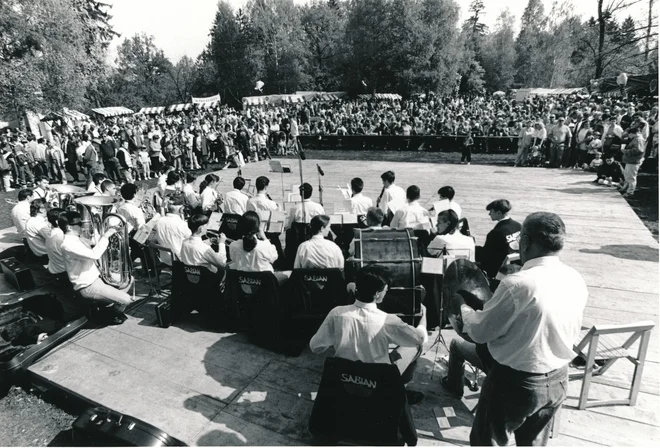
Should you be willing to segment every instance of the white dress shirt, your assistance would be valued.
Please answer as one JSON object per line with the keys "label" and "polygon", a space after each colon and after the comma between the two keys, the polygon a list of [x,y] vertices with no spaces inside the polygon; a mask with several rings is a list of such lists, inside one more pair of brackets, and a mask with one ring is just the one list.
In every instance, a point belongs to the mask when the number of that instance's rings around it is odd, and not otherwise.
{"label": "white dress shirt", "polygon": [[246,208],[248,201],[248,196],[239,190],[235,189],[225,194],[223,208],[224,213],[242,215],[246,212]]}
{"label": "white dress shirt", "polygon": [[255,196],[248,199],[246,209],[248,211],[264,212],[269,211],[275,211],[278,209],[278,205],[276,202],[269,199],[264,192],[260,192]]}
{"label": "white dress shirt", "polygon": [[369,208],[373,206],[373,202],[371,198],[365,196],[361,193],[356,193],[350,198],[352,209],[352,213],[359,215],[366,215]]}
{"label": "white dress shirt", "polygon": [[[305,213],[305,222],[309,223],[314,216],[321,215],[325,214],[324,208],[319,204],[309,199],[304,199]],[[291,208],[288,213],[285,228],[290,228],[293,222],[298,222],[303,223],[303,215],[302,204],[298,203],[296,206]]]}
{"label": "white dress shirt", "polygon": [[[183,241],[191,236],[191,231],[185,221],[177,213],[168,213],[158,220],[155,226],[155,238],[158,244],[171,250],[176,259],[179,260]],[[161,251],[160,256],[163,262],[171,266],[172,262],[169,252]]]}
{"label": "white dress shirt", "polygon": [[197,192],[196,193],[192,184],[185,184],[182,190],[184,197],[185,202],[193,208],[199,206],[201,202],[200,196]]}
{"label": "white dress shirt", "polygon": [[383,195],[379,204],[379,207],[383,212],[386,216],[389,209],[388,205],[391,201],[406,202],[406,192],[400,187],[392,183],[389,187],[384,190]]}
{"label": "white dress shirt", "polygon": [[25,224],[25,235],[30,248],[35,255],[40,256],[47,255],[46,242],[47,237],[50,235],[50,229],[52,228],[44,216],[37,216],[35,217],[30,217]]}
{"label": "white dress shirt", "polygon": [[532,373],[546,373],[567,365],[575,356],[573,349],[581,328],[583,313],[588,297],[588,292],[585,282],[579,273],[559,260],[555,255],[533,259],[525,263],[521,271],[505,277],[490,300],[485,303],[483,311],[472,311],[463,313],[464,330],[476,343],[487,343],[489,351],[498,363],[520,371]]}
{"label": "white dress shirt", "polygon": [[395,213],[390,225],[390,227],[398,229],[404,229],[409,228],[413,229],[424,226],[428,224],[430,225],[430,216],[428,211],[421,206],[417,200],[405,205]]}
{"label": "white dress shirt", "polygon": [[128,227],[128,232],[129,234],[134,230],[138,229],[145,224],[145,217],[143,212],[140,207],[131,201],[124,201],[117,211],[117,215],[118,214],[126,219]]}
{"label": "white dress shirt", "polygon": [[60,228],[52,228],[49,235],[46,239],[46,248],[49,262],[47,268],[51,274],[58,274],[66,272],[65,259],[61,247],[64,238],[64,234]]}
{"label": "white dress shirt", "polygon": [[220,251],[216,253],[210,245],[202,241],[201,236],[192,235],[182,242],[180,253],[180,259],[185,265],[204,267],[215,273],[218,271],[218,265],[226,265],[226,251],[224,247],[220,247]]}
{"label": "white dress shirt", "polygon": [[96,245],[93,249],[89,241],[74,235],[65,235],[61,245],[61,250],[65,260],[66,271],[75,290],[79,290],[90,285],[100,277],[100,273],[96,265],[96,261],[102,256],[107,247],[109,242],[107,238],[101,237]]}
{"label": "white dress shirt", "polygon": [[312,269],[317,268],[321,269],[328,268],[344,268],[344,259],[342,251],[337,244],[324,238],[320,233],[311,237],[311,239],[302,243],[298,248],[294,264],[294,269]]}
{"label": "white dress shirt", "polygon": [[16,227],[17,231],[19,235],[24,236],[26,222],[30,217],[30,204],[26,199],[25,201],[21,201],[13,207],[11,214],[13,223]]}
{"label": "white dress shirt", "polygon": [[230,243],[229,250],[231,261],[230,268],[236,270],[248,272],[274,272],[272,264],[277,260],[278,256],[276,247],[269,241],[258,240],[257,244],[253,250],[249,252],[245,251],[243,247],[243,241],[241,239]]}
{"label": "white dress shirt", "polygon": [[356,300],[354,304],[345,306],[339,306],[332,309],[317,332],[310,341],[310,348],[315,353],[320,353],[331,347],[335,349],[335,356],[353,361],[361,361],[365,363],[376,363],[391,364],[389,356],[389,343],[404,347],[413,347],[422,345],[428,339],[425,327],[416,328],[405,323],[398,317],[384,312],[378,309],[376,303],[364,303]]}
{"label": "white dress shirt", "polygon": [[213,209],[216,203],[218,196],[218,192],[214,189],[209,187],[205,187],[200,196],[201,204],[203,210],[205,211]]}
{"label": "white dress shirt", "polygon": [[475,261],[475,243],[473,237],[466,236],[457,231],[454,234],[438,235],[432,240],[427,249],[430,255],[435,256],[440,256],[445,246],[449,256],[467,256],[470,261]]}
{"label": "white dress shirt", "polygon": [[455,211],[460,220],[462,214],[462,210],[459,204],[452,200],[447,199],[443,199],[433,204],[433,212],[436,217],[442,211],[451,209]]}

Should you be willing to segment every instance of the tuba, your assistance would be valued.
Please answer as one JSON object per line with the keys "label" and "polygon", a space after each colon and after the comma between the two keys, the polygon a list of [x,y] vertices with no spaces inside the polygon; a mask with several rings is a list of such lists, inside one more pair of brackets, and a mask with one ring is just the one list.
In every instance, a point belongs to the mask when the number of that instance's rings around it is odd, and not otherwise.
{"label": "tuba", "polygon": [[75,199],[79,197],[91,195],[92,193],[83,188],[71,185],[53,184],[49,187],[57,193],[57,199],[53,205],[65,210],[76,209]]}
{"label": "tuba", "polygon": [[130,251],[128,231],[128,226],[124,217],[110,212],[115,204],[115,198],[104,196],[85,196],[75,200],[82,219],[82,235],[94,242],[109,229],[115,229],[116,233],[110,237],[108,247],[97,263],[102,279],[105,283],[118,289],[126,289],[132,281]]}

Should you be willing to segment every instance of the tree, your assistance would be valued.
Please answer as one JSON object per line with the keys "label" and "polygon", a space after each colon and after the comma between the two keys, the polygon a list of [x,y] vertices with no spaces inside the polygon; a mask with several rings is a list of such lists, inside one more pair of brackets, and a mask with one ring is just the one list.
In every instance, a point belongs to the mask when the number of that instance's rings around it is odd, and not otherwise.
{"label": "tree", "polygon": [[468,9],[468,12],[472,14],[470,15],[463,25],[463,30],[466,34],[469,42],[468,44],[473,51],[478,55],[480,54],[482,40],[488,31],[488,27],[480,21],[484,14],[485,7],[482,0],[472,0]]}
{"label": "tree", "polygon": [[485,37],[481,58],[484,70],[484,76],[485,88],[490,91],[505,90],[511,87],[514,81],[516,56],[515,49],[515,32],[513,28],[513,24],[514,18],[510,10],[504,9],[498,17],[494,32]]}
{"label": "tree", "polygon": [[180,102],[188,102],[192,95],[195,84],[196,67],[194,62],[189,56],[183,56],[177,63],[170,72],[177,95],[177,100]]}
{"label": "tree", "polygon": [[516,42],[516,73],[515,80],[517,85],[521,87],[538,87],[544,76],[542,70],[542,66],[539,62],[542,58],[543,42],[545,35],[545,26],[547,21],[542,0],[529,0],[521,18],[521,29]]}

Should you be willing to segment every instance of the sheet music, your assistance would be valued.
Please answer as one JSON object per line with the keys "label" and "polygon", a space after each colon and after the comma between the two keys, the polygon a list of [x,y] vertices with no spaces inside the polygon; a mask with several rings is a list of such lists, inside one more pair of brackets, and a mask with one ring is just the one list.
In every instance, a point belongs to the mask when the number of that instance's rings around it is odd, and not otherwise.
{"label": "sheet music", "polygon": [[271,172],[279,173],[283,173],[284,171],[282,164],[278,161],[273,161],[272,159],[269,163],[270,168]]}
{"label": "sheet music", "polygon": [[330,215],[329,216],[331,225],[342,225],[343,223],[343,219],[341,214],[332,214]]}
{"label": "sheet music", "polygon": [[343,219],[343,224],[356,224],[358,223],[358,219],[357,214],[348,213],[344,213],[343,215],[342,213]]}
{"label": "sheet music", "polygon": [[268,227],[268,232],[271,233],[282,233],[283,231],[284,226],[284,222],[275,221],[271,221]]}
{"label": "sheet music", "polygon": [[269,211],[257,211],[257,213],[259,216],[261,222],[267,222],[270,220],[271,216],[271,212]]}
{"label": "sheet music", "polygon": [[286,219],[286,215],[284,212],[280,211],[272,211],[270,217],[271,224],[273,222],[281,222],[283,223]]}
{"label": "sheet music", "polygon": [[351,198],[351,191],[349,188],[348,190],[343,188],[339,186],[336,187],[339,189],[343,196],[345,200],[350,200]]}
{"label": "sheet music", "polygon": [[219,212],[212,212],[208,223],[208,229],[216,231],[219,231],[221,224],[223,214]]}
{"label": "sheet music", "polygon": [[157,213],[150,221],[146,223],[138,229],[133,238],[137,242],[142,245],[145,245],[151,238],[155,233],[155,226],[157,222],[162,216]]}
{"label": "sheet music", "polygon": [[443,258],[435,258],[423,257],[422,259],[421,272],[424,274],[428,274],[443,275]]}

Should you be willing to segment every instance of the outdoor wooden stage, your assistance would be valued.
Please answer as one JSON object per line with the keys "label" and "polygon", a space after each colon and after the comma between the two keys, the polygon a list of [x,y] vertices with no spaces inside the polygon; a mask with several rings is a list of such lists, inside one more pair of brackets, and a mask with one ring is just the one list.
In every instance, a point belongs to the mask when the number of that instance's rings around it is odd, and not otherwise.
{"label": "outdoor wooden stage", "polygon": [[[152,300],[137,309],[124,325],[80,333],[75,339],[32,366],[31,373],[52,384],[116,410],[144,419],[187,443],[199,445],[290,445],[310,443],[307,423],[320,378],[324,357],[305,352],[299,358],[290,358],[255,347],[241,334],[220,334],[207,330],[194,315],[186,322],[163,330],[157,326]],[[597,323],[623,324],[650,319],[658,324],[658,243],[615,189],[591,184],[595,175],[575,171],[526,168],[347,161],[308,161],[304,162],[306,180],[315,186],[314,199],[318,200],[316,162],[325,170],[323,200],[327,206],[342,198],[336,186],[344,186],[355,175],[365,180],[365,193],[375,200],[381,190],[380,173],[389,169],[395,170],[398,184],[404,187],[414,183],[422,189],[422,202],[436,198],[436,191],[442,186],[451,184],[480,245],[493,225],[484,207],[492,200],[505,197],[513,203],[512,217],[521,221],[529,213],[542,210],[556,212],[565,220],[568,236],[562,259],[581,273],[589,287],[590,295],[584,318],[585,327]],[[562,416],[560,434],[550,442],[557,445],[648,445],[660,442],[660,349],[656,327],[650,346],[641,390],[636,407],[621,406],[599,407],[579,412],[576,407],[581,381],[571,381]],[[426,399],[412,409],[422,445],[467,444],[472,415],[479,394],[467,390],[463,401],[448,397],[438,383],[447,368],[438,360],[447,350],[428,345],[411,388],[426,392]],[[611,371],[591,386],[591,398],[626,397],[633,366],[624,359],[617,362]],[[281,202],[280,174],[268,174],[268,162],[246,165],[242,174],[254,181],[259,174],[271,177],[270,195]],[[294,172],[284,175],[286,189],[299,182],[297,160],[287,160]],[[225,191],[229,191],[236,169],[219,172]],[[437,420],[444,415],[451,407],[457,416]],[[444,330],[447,342],[454,336],[452,331]]]}

